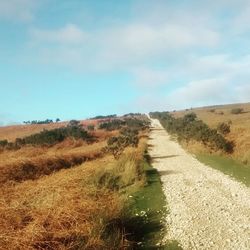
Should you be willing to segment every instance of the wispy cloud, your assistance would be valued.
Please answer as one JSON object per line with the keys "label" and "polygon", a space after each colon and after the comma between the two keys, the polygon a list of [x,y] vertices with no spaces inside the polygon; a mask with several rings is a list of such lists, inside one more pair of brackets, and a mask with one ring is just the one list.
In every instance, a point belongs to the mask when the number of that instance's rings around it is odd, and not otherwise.
{"label": "wispy cloud", "polygon": [[[31,63],[44,67],[67,70],[79,73],[83,75],[100,74],[115,76],[125,75],[129,78],[131,90],[136,92],[136,101],[132,104],[144,110],[163,107],[170,108],[210,104],[214,103],[247,100],[250,96],[246,93],[249,89],[250,73],[250,57],[248,50],[249,33],[250,29],[248,24],[250,5],[248,0],[192,1],[134,0],[129,8],[130,13],[124,17],[108,16],[108,22],[105,18],[107,14],[98,10],[93,16],[100,17],[96,24],[92,21],[89,25],[87,19],[78,18],[74,19],[65,17],[52,25],[36,22],[29,26],[28,41],[23,52],[23,57],[19,55],[20,61],[27,61],[27,55],[30,55]],[[32,20],[36,6],[38,0],[11,0],[6,3],[0,0],[0,18],[18,18],[22,20]],[[67,8],[74,14],[76,3],[70,9],[71,3],[67,1]],[[55,8],[52,13],[58,13]],[[49,9],[49,0],[46,4]]]}
{"label": "wispy cloud", "polygon": [[165,85],[169,82],[169,78],[168,73],[164,70],[155,69],[147,68],[137,68],[133,70],[133,73],[135,77],[135,84],[136,84],[141,88],[153,88],[157,87],[161,85]]}
{"label": "wispy cloud", "polygon": [[71,46],[78,45],[84,46],[84,41],[88,38],[88,34],[80,29],[80,28],[73,24],[67,24],[67,25],[61,28],[52,30],[53,29],[47,30],[49,29],[41,29],[35,28],[31,29],[30,33],[31,37],[33,43],[37,43],[41,46],[42,45],[49,44],[62,45],[67,45]]}
{"label": "wispy cloud", "polygon": [[214,104],[215,102],[219,103],[223,103],[230,98],[227,89],[229,87],[229,83],[228,79],[224,78],[213,78],[209,79],[204,79],[196,81],[192,81],[183,86],[178,88],[168,95],[168,99],[170,103],[174,103],[176,107],[180,108],[184,108],[188,104],[192,103],[197,106],[200,106],[208,104]]}
{"label": "wispy cloud", "polygon": [[34,17],[34,12],[39,3],[39,0],[1,0],[0,3],[0,19],[4,19],[12,21],[31,21]]}

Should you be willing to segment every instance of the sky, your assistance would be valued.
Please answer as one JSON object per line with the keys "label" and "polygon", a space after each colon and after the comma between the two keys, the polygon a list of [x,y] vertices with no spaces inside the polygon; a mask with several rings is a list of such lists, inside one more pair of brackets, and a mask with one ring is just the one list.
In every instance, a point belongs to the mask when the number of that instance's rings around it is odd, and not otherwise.
{"label": "sky", "polygon": [[100,115],[180,109],[200,106],[250,101],[250,0],[244,0],[136,0],[69,0],[0,0],[0,126],[30,120],[54,119],[58,117],[62,120],[79,119]]}

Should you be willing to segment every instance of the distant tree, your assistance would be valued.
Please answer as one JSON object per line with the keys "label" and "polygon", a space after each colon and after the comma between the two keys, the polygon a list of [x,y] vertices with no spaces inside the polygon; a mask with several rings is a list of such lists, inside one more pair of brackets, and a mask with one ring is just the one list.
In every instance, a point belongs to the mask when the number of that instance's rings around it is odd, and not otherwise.
{"label": "distant tree", "polygon": [[61,121],[60,120],[59,118],[56,118],[56,123]]}

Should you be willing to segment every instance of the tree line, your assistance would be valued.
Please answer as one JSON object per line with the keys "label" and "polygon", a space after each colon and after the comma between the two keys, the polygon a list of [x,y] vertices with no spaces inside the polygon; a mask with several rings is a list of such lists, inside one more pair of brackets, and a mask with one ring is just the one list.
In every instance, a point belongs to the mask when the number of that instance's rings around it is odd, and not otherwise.
{"label": "tree line", "polygon": [[[44,120],[37,120],[27,121],[23,121],[24,124],[49,124],[55,122],[51,119],[48,119]],[[61,119],[57,118],[55,120],[56,124],[58,122],[60,122],[60,120]]]}

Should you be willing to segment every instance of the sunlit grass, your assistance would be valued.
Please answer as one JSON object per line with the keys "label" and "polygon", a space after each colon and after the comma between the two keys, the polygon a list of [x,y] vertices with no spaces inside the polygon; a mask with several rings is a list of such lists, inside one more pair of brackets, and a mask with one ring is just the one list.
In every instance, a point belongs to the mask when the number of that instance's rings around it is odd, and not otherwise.
{"label": "sunlit grass", "polygon": [[223,156],[211,155],[203,154],[199,154],[198,156],[197,154],[197,159],[202,162],[209,166],[219,170],[228,175],[243,183],[248,186],[250,186],[250,167],[244,165],[232,159]]}

